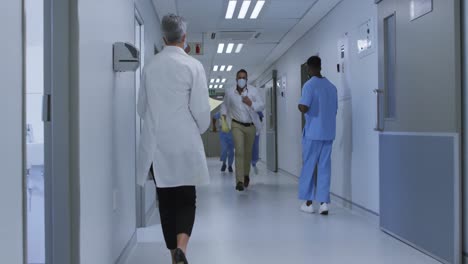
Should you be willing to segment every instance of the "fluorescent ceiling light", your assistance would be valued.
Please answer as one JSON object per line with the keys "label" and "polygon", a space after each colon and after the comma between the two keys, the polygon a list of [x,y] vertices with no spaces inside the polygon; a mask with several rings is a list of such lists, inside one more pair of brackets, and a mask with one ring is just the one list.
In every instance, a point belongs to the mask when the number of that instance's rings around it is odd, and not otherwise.
{"label": "fluorescent ceiling light", "polygon": [[223,85],[219,85],[219,88],[222,89],[223,87]]}
{"label": "fluorescent ceiling light", "polygon": [[215,79],[211,79],[210,82],[210,83],[214,83],[215,81]]}
{"label": "fluorescent ceiling light", "polygon": [[220,71],[225,71],[226,66],[224,65],[223,64],[220,68]]}
{"label": "fluorescent ceiling light", "polygon": [[237,1],[232,1],[233,0],[229,1],[229,2],[225,18],[227,19],[231,19],[233,18],[237,3]]}
{"label": "fluorescent ceiling light", "polygon": [[213,71],[217,72],[215,71],[218,71],[218,65],[214,65],[213,70]]}
{"label": "fluorescent ceiling light", "polygon": [[232,53],[234,47],[234,43],[229,43],[226,50],[226,54],[227,52],[228,54]]}
{"label": "fluorescent ceiling light", "polygon": [[224,83],[226,83],[227,79],[225,78],[223,78],[221,82]]}
{"label": "fluorescent ceiling light", "polygon": [[216,79],[216,83],[220,83],[220,79],[218,79],[220,78]]}
{"label": "fluorescent ceiling light", "polygon": [[261,0],[257,1],[256,5],[252,13],[250,18],[253,19],[257,19],[265,3],[265,1],[264,0]]}
{"label": "fluorescent ceiling light", "polygon": [[244,1],[241,7],[238,18],[240,19],[244,19],[246,16],[250,6],[251,2],[251,0],[244,0]]}
{"label": "fluorescent ceiling light", "polygon": [[231,65],[230,64],[227,68],[227,71],[230,72],[232,70],[233,66]]}
{"label": "fluorescent ceiling light", "polygon": [[224,48],[225,44],[223,43],[219,43],[217,53],[223,53]]}
{"label": "fluorescent ceiling light", "polygon": [[214,88],[217,89],[218,87],[218,85],[214,85]]}
{"label": "fluorescent ceiling light", "polygon": [[209,88],[212,89],[213,87],[213,85],[209,85]]}
{"label": "fluorescent ceiling light", "polygon": [[243,47],[243,44],[241,43],[239,44],[238,44],[235,52],[238,53],[240,53]]}

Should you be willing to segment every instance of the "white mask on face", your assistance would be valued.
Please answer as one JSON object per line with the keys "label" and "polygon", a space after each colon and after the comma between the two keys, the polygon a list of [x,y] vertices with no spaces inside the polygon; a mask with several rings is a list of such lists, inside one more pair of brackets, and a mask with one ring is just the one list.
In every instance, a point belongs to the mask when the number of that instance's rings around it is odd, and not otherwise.
{"label": "white mask on face", "polygon": [[239,79],[237,82],[238,86],[241,88],[245,88],[247,83],[248,82],[244,79]]}

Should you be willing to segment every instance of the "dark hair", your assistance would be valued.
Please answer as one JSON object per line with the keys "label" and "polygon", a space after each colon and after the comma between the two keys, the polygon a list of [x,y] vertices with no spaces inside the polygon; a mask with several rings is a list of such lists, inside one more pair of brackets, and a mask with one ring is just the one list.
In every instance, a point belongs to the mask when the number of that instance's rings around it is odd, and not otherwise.
{"label": "dark hair", "polygon": [[245,69],[241,69],[237,72],[236,76],[237,78],[240,73],[245,73],[247,77],[248,75],[248,74],[246,70]]}
{"label": "dark hair", "polygon": [[320,70],[321,70],[321,58],[318,56],[312,56],[307,60],[307,64],[309,68]]}

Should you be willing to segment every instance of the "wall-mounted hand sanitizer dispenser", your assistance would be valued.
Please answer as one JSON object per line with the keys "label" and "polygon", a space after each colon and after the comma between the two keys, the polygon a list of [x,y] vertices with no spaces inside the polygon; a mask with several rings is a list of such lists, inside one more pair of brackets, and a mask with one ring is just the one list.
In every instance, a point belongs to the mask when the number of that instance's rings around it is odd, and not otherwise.
{"label": "wall-mounted hand sanitizer dispenser", "polygon": [[134,72],[139,68],[140,64],[140,53],[136,47],[128,43],[118,42],[113,45],[113,68],[115,72]]}

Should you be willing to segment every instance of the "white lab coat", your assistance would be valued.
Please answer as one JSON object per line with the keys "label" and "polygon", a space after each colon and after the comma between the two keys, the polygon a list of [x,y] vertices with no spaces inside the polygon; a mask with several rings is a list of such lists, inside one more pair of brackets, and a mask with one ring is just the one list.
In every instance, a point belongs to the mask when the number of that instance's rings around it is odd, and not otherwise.
{"label": "white lab coat", "polygon": [[164,50],[153,58],[144,69],[138,99],[138,112],[143,121],[143,128],[139,148],[137,173],[138,177],[138,182],[142,187],[148,179],[150,167],[153,163],[157,187],[162,188],[184,186],[195,186],[209,183],[209,175],[203,143],[200,135],[206,131],[210,124],[210,112],[209,97],[205,72],[201,63],[185,53],[183,49],[173,46],[166,46]]}
{"label": "white lab coat", "polygon": [[[263,125],[257,112],[263,111],[265,106],[261,96],[259,92],[258,88],[248,85],[247,88],[247,96],[251,99],[252,103],[252,107],[245,106],[248,111],[254,125],[256,129],[256,135],[260,134],[262,129],[262,125]],[[235,86],[226,90],[223,103],[221,107],[221,114],[226,115],[228,126],[231,127],[232,123],[232,116],[229,109],[232,109],[232,104],[234,104],[234,100],[233,97],[236,96],[237,90],[237,86]]]}

